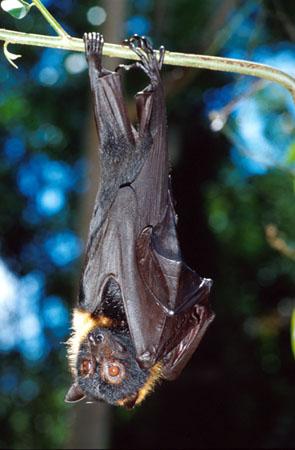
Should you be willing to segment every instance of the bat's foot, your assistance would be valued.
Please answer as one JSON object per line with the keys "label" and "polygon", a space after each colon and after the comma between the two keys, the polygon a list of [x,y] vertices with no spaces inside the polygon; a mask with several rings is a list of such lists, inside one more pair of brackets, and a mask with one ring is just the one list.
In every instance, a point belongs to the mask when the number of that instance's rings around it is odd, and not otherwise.
{"label": "bat's foot", "polygon": [[104,39],[102,34],[95,32],[91,32],[93,33],[85,33],[83,37],[84,42],[85,46],[85,51],[88,62],[94,62],[96,67],[100,72],[102,67],[101,63],[104,41]]}
{"label": "bat's foot", "polygon": [[153,56],[154,55],[154,51],[152,46],[148,39],[146,37],[137,35],[138,34],[134,34],[134,35],[124,41],[124,43],[130,47],[140,58],[145,60],[148,61],[148,58]]}
{"label": "bat's foot", "polygon": [[129,48],[140,58],[140,62],[135,63],[127,66],[128,70],[134,67],[138,67],[142,69],[147,75],[150,78],[152,86],[157,85],[160,80],[159,70],[161,69],[163,62],[164,58],[165,50],[163,46],[160,47],[159,52],[159,60],[157,60],[156,53],[148,39],[142,36],[136,34],[131,37],[125,40],[124,41],[124,45],[128,45]]}

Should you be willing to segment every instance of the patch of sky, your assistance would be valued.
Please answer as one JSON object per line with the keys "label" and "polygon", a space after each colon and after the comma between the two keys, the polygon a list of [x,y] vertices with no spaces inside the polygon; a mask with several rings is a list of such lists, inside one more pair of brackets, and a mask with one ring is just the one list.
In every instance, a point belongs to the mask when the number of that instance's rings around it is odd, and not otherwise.
{"label": "patch of sky", "polygon": [[294,52],[294,44],[289,43],[285,42],[281,42],[273,46],[262,46],[255,49],[253,53],[253,59],[259,62],[271,65],[292,74],[295,74],[294,61],[295,57]]}
{"label": "patch of sky", "polygon": [[44,49],[42,53],[41,57],[38,62],[34,67],[31,72],[33,78],[40,84],[45,86],[62,85],[66,78],[66,73],[64,67],[64,60],[65,56],[64,52],[54,49]]}
{"label": "patch of sky", "polygon": [[72,172],[71,167],[67,163],[55,160],[46,159],[39,169],[41,172],[43,180],[47,183],[53,186],[58,187],[67,191],[71,189],[73,185],[75,179]]}
{"label": "patch of sky", "polygon": [[238,124],[240,137],[247,145],[249,156],[254,158],[257,152],[256,148],[260,149],[259,153],[257,156],[266,167],[271,162],[271,158],[275,151],[275,147],[266,137],[264,133],[266,118],[261,115],[259,106],[254,99],[249,98],[242,101],[243,106],[236,109],[236,120]]}
{"label": "patch of sky", "polygon": [[42,2],[47,8],[55,4],[55,3],[59,3],[58,1],[54,0],[42,0]]}
{"label": "patch of sky", "polygon": [[206,113],[212,112],[210,111],[214,110],[218,110],[222,108],[232,101],[235,95],[239,95],[238,88],[238,84],[236,85],[231,84],[227,84],[217,89],[216,88],[208,89],[203,95],[204,103],[205,101]]}
{"label": "patch of sky", "polygon": [[46,1],[51,1],[57,8],[65,13],[68,13],[72,11],[74,5],[74,1],[72,0],[62,0],[64,1],[56,0],[48,0]]}
{"label": "patch of sky", "polygon": [[[34,341],[39,340],[43,340],[43,326],[41,320],[39,309],[40,300],[42,296],[43,292],[44,278],[43,274],[36,272],[32,272],[19,280],[19,284],[17,312],[17,319],[14,325],[17,336],[17,346],[19,350],[26,358],[29,351],[30,355],[35,351],[36,345]],[[39,350],[35,359],[39,359]],[[28,358],[31,359],[32,355]]]}
{"label": "patch of sky", "polygon": [[65,305],[63,301],[59,296],[51,295],[44,299],[43,306],[43,311],[42,311],[44,322],[47,328],[51,329],[54,335],[60,338],[64,336],[67,329],[69,325],[69,315],[68,310]]}
{"label": "patch of sky", "polygon": [[71,231],[61,231],[63,232],[56,233],[46,239],[44,243],[44,248],[50,259],[56,266],[61,267],[66,266],[72,262],[78,257],[80,256],[82,247],[80,239]]}
{"label": "patch of sky", "polygon": [[151,24],[149,20],[145,16],[141,15],[135,15],[131,17],[125,22],[125,30],[127,35],[139,34],[140,35],[148,35],[151,29]]}
{"label": "patch of sky", "polygon": [[29,362],[37,362],[44,359],[48,354],[50,350],[50,344],[46,341],[44,333],[42,328],[37,325],[37,320],[35,323],[32,319],[31,326],[34,327],[31,333],[31,337],[24,337],[20,341],[18,345],[18,349],[25,359]]}
{"label": "patch of sky", "polygon": [[[246,175],[263,174],[272,168],[278,166],[288,169],[287,156],[294,143],[294,129],[295,108],[291,96],[287,90],[273,83],[255,88],[254,81],[249,77],[243,77],[239,81],[229,84],[222,88],[209,90],[204,96],[207,111],[213,120],[217,113],[221,123],[220,130],[226,123],[226,132],[234,145],[231,151],[231,158],[236,167]],[[253,54],[253,60],[277,67],[291,74],[295,74],[295,48],[294,44],[281,43],[276,46],[264,46],[256,49]],[[222,118],[223,108],[229,105],[232,101],[236,102],[230,112],[229,116]]]}
{"label": "patch of sky", "polygon": [[43,216],[51,216],[56,214],[64,208],[65,204],[65,198],[64,191],[57,187],[45,187],[38,192],[36,199],[36,204],[38,212]]}
{"label": "patch of sky", "polygon": [[[261,5],[257,4],[257,2],[248,0],[238,9],[233,11],[233,13],[229,16],[227,24],[227,32],[228,36],[224,45],[220,52],[224,56],[240,59],[249,59],[249,50],[254,47],[250,44],[259,37],[261,41],[266,40],[265,32],[266,33],[265,27],[259,19],[262,11]],[[259,26],[256,25],[259,20]],[[228,74],[228,76],[233,76],[232,74]]]}
{"label": "patch of sky", "polygon": [[[8,319],[10,314],[14,312],[14,306],[13,301],[16,297],[18,292],[19,285],[19,281],[17,277],[9,270],[0,258],[0,287],[1,285],[0,294],[0,322],[5,322],[6,319]],[[0,329],[1,332],[1,326]]]}
{"label": "patch of sky", "polygon": [[42,274],[33,272],[25,276],[20,279],[13,274],[6,266],[2,260],[0,260],[0,282],[1,286],[0,299],[0,349],[4,351],[8,351],[24,343],[26,340],[30,340],[37,335],[41,335],[42,330],[38,313],[38,306],[44,282]]}
{"label": "patch of sky", "polygon": [[240,150],[236,147],[231,147],[230,154],[231,160],[241,175],[246,176],[250,176],[254,174],[257,175],[264,175],[267,171],[265,164],[258,161],[249,157],[246,158],[244,152]]}
{"label": "patch of sky", "polygon": [[[33,271],[22,277],[18,277],[11,272],[2,260],[0,260],[0,350],[6,352],[14,350],[18,350],[26,360],[33,363],[43,359],[51,349],[51,345],[47,339],[44,330],[44,326],[48,327],[56,339],[51,343],[54,345],[58,343],[60,338],[64,336],[69,320],[66,308],[61,298],[56,296],[49,296],[43,302],[45,278],[43,272],[37,271]],[[13,377],[10,376],[10,371],[5,371],[6,377],[0,377],[0,389],[6,389],[9,383],[13,383]]]}
{"label": "patch of sky", "polygon": [[18,331],[22,341],[26,342],[29,341],[29,343],[37,338],[40,338],[42,332],[42,328],[40,322],[40,320],[38,314],[31,312],[27,312],[25,315],[20,318],[18,326]]}
{"label": "patch of sky", "polygon": [[17,184],[19,189],[22,194],[29,197],[33,197],[36,193],[39,187],[40,182],[39,184],[38,174],[31,170],[33,169],[32,164],[28,163],[24,163],[19,169],[17,175]]}
{"label": "patch of sky", "polygon": [[84,54],[82,54],[72,53],[65,58],[65,60],[64,64],[67,71],[71,74],[75,75],[80,73],[86,70],[87,68],[87,62]]}
{"label": "patch of sky", "polygon": [[[247,50],[246,49],[237,47],[237,48],[224,49],[221,53],[221,55],[228,58],[239,59],[243,59],[248,60],[249,58],[249,54]],[[230,73],[226,73],[226,76],[232,78],[233,78],[237,75]]]}
{"label": "patch of sky", "polygon": [[26,221],[32,224],[38,224],[42,216],[47,217],[56,214],[62,211],[66,204],[66,193],[74,188],[80,175],[80,166],[75,167],[75,165],[73,170],[67,163],[55,160],[50,160],[45,154],[39,153],[31,157],[31,159],[21,164],[17,173],[17,184],[21,193],[27,197],[29,201],[23,212],[23,216]]}
{"label": "patch of sky", "polygon": [[102,25],[105,21],[107,17],[107,15],[105,9],[99,6],[92,6],[87,12],[87,19],[90,24],[94,26],[98,26]]}
{"label": "patch of sky", "polygon": [[25,153],[25,146],[23,140],[17,137],[8,137],[5,141],[3,148],[3,151],[6,158],[10,163],[16,163],[20,161],[24,155]]}
{"label": "patch of sky", "polygon": [[41,185],[42,180],[40,178],[40,171],[42,166],[46,161],[46,156],[40,153],[39,153],[31,157],[29,161],[24,162],[19,168],[17,174],[17,181],[18,187],[21,193],[26,196],[30,197],[34,197]]}
{"label": "patch of sky", "polygon": [[[1,323],[0,332],[0,349],[3,351],[9,351],[14,348],[18,340],[18,337],[15,331],[14,326],[14,321],[18,312],[15,309],[16,298],[16,294],[11,296],[6,299],[1,296],[0,301],[1,308],[6,308],[5,310],[3,309],[0,316],[0,325]],[[7,289],[7,285],[12,281],[7,279],[5,289]],[[3,275],[0,268],[0,276],[3,281]]]}
{"label": "patch of sky", "polygon": [[31,309],[32,311],[37,312],[38,310],[38,305],[43,292],[45,281],[45,277],[43,272],[39,271],[33,271],[19,279],[18,284],[19,288],[19,292],[21,292],[21,297],[18,304],[19,306],[19,310],[21,315],[25,314],[26,311]]}

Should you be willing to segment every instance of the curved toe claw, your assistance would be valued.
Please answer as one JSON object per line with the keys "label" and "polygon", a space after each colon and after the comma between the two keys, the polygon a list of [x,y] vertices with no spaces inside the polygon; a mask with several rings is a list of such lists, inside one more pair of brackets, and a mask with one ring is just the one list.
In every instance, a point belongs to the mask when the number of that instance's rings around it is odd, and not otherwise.
{"label": "curved toe claw", "polygon": [[164,46],[160,47],[159,53],[160,53],[159,61],[157,61],[156,55],[150,42],[145,36],[140,36],[135,34],[129,38],[124,40],[124,45],[128,45],[129,48],[139,57],[140,61],[132,65],[132,67],[139,67],[147,74],[151,81],[151,85],[156,85],[160,79],[159,72],[162,66],[164,58]]}
{"label": "curved toe claw", "polygon": [[127,39],[125,39],[124,43],[133,49],[140,49],[146,52],[146,53],[153,54],[153,50],[152,46],[148,40],[145,36],[140,36],[136,34],[134,34],[134,35]]}
{"label": "curved toe claw", "polygon": [[126,40],[130,43],[135,44],[136,44],[138,48],[140,48],[146,51],[146,52],[153,53],[153,48],[149,40],[144,36],[139,36],[138,34],[134,34],[133,36]]}
{"label": "curved toe claw", "polygon": [[159,63],[159,69],[161,70],[164,60],[165,54],[165,48],[162,44],[162,46],[160,46],[159,51],[159,60],[158,65]]}
{"label": "curved toe claw", "polygon": [[139,43],[139,47],[146,51],[149,54],[153,54],[154,52],[153,48],[149,40],[144,36],[143,35],[140,39]]}

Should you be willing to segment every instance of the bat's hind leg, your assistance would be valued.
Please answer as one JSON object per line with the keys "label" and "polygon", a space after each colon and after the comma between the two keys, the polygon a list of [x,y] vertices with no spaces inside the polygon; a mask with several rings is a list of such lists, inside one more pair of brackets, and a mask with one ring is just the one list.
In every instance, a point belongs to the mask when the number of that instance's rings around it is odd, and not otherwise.
{"label": "bat's hind leg", "polygon": [[104,40],[103,35],[99,33],[95,32],[90,32],[84,34],[83,38],[85,46],[85,52],[87,60],[89,65],[96,69],[96,70],[101,77],[103,75],[110,72],[102,68],[102,59]]}

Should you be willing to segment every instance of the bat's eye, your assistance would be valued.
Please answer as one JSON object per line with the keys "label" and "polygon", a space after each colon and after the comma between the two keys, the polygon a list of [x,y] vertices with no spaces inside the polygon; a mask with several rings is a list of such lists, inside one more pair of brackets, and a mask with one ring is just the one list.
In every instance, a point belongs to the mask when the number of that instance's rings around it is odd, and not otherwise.
{"label": "bat's eye", "polygon": [[109,383],[113,384],[117,384],[121,383],[125,375],[125,370],[124,365],[116,361],[117,362],[104,362],[103,364],[102,371],[102,375],[105,380]]}
{"label": "bat's eye", "polygon": [[108,372],[109,376],[112,377],[117,377],[120,373],[120,368],[118,366],[114,365],[110,366],[109,365]]}
{"label": "bat's eye", "polygon": [[85,376],[88,375],[93,372],[93,365],[92,361],[88,359],[84,359],[81,364],[80,367],[80,369],[81,375]]}

